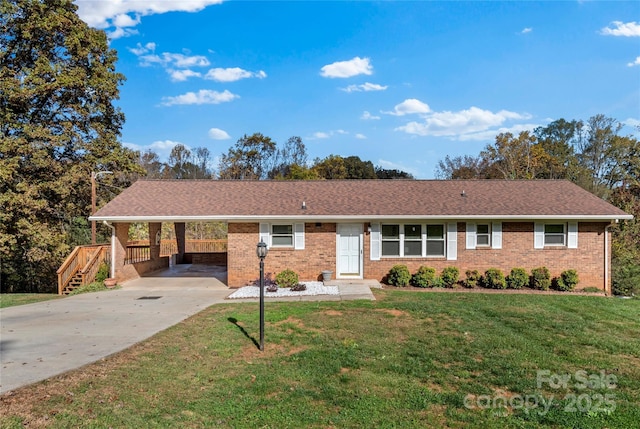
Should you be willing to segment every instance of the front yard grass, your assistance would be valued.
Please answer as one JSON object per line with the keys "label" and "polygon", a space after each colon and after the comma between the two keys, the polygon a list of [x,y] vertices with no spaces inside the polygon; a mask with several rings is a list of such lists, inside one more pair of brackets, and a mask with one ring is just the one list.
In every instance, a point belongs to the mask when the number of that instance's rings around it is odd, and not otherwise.
{"label": "front yard grass", "polygon": [[375,290],[377,301],[266,303],[265,353],[258,351],[255,343],[259,335],[258,303],[216,305],[134,347],[95,364],[0,397],[0,427],[78,427],[355,428],[364,427],[537,428],[541,427],[618,428],[636,427],[640,417],[640,301],[584,296],[442,293]]}
{"label": "front yard grass", "polygon": [[0,308],[27,304],[61,298],[61,296],[56,294],[49,294],[27,293],[2,293],[0,296]]}

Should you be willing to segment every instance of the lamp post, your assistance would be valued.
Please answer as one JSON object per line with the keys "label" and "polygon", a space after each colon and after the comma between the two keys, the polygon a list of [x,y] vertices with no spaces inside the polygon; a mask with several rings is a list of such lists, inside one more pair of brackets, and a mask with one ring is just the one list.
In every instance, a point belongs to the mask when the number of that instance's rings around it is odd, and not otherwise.
{"label": "lamp post", "polygon": [[[91,215],[94,215],[96,211],[96,179],[99,175],[106,174],[112,174],[112,171],[105,171],[97,172],[91,171],[91,202],[92,206],[91,211]],[[95,220],[91,220],[91,242],[94,246],[96,243],[96,224]]]}
{"label": "lamp post", "polygon": [[260,277],[259,281],[260,295],[260,338],[259,347],[260,351],[264,351],[264,260],[266,256],[268,251],[266,243],[265,244],[262,240],[257,244],[256,253],[260,261]]}

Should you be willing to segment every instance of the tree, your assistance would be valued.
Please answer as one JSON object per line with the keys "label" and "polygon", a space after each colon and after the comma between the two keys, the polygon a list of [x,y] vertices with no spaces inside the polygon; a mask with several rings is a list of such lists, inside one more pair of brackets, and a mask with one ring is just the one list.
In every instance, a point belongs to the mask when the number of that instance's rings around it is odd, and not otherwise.
{"label": "tree", "polygon": [[495,167],[500,173],[503,179],[531,179],[536,177],[536,172],[542,163],[544,152],[541,147],[536,145],[536,138],[527,131],[523,131],[516,137],[510,133],[501,133],[496,136],[494,145],[488,145],[484,151],[482,151],[480,156],[489,164]]}
{"label": "tree", "polygon": [[371,161],[363,161],[357,156],[351,156],[344,158],[344,164],[346,171],[346,179],[375,179],[377,178],[374,167]]}
{"label": "tree", "polygon": [[409,173],[396,169],[385,169],[377,165],[375,168],[376,177],[379,179],[414,179],[413,175]]}
{"label": "tree", "polygon": [[467,155],[451,158],[447,155],[444,160],[440,160],[436,168],[436,178],[443,180],[478,179],[487,179],[497,177],[498,173],[495,168],[492,168],[490,161],[479,156],[475,157]]}
{"label": "tree", "polygon": [[192,151],[193,157],[193,163],[195,167],[194,174],[195,174],[194,179],[208,179],[212,178],[212,175],[210,167],[211,159],[211,153],[207,148],[203,147],[197,147]]}
{"label": "tree", "polygon": [[245,135],[237,141],[234,147],[229,149],[228,153],[222,155],[219,167],[219,175],[220,179],[238,179],[242,180],[251,179],[257,180],[266,178],[268,173],[272,168],[273,159],[276,152],[276,143],[269,138],[260,133],[255,133],[250,136]]}
{"label": "tree", "polygon": [[588,181],[580,184],[597,195],[604,197],[608,195],[610,189],[620,180],[619,167],[623,162],[628,150],[632,144],[631,140],[617,135],[623,126],[616,120],[600,114],[592,117],[586,123],[586,136],[578,142],[578,156],[581,164],[589,173]]}
{"label": "tree", "polygon": [[583,122],[574,120],[569,122],[562,118],[552,122],[545,127],[538,127],[533,132],[537,139],[537,143],[543,149],[545,156],[544,160],[539,167],[537,174],[537,178],[551,179],[569,179],[577,177],[578,162],[576,156],[575,148],[579,143],[582,137]]}
{"label": "tree", "polygon": [[300,137],[294,136],[288,139],[283,148],[277,150],[276,152],[274,166],[269,172],[268,177],[272,179],[291,179],[292,170],[295,166],[298,173],[307,168],[307,156],[306,147]]}
{"label": "tree", "polygon": [[137,170],[136,155],[117,141],[125,116],[113,103],[119,96],[119,86],[125,77],[115,71],[116,51],[109,48],[105,32],[89,28],[76,14],[77,7],[70,1],[56,0],[4,0],[0,5],[0,206],[0,277],[2,291],[50,291],[55,289],[55,272],[74,243],[70,231],[80,218],[85,218],[90,212],[90,172],[108,170],[115,173],[102,178],[116,189],[127,182],[122,173]]}
{"label": "tree", "polygon": [[149,149],[143,153],[139,154],[139,165],[144,169],[146,173],[144,176],[148,179],[159,179],[164,178],[167,173],[169,166],[165,163],[161,162],[158,154]]}
{"label": "tree", "polygon": [[347,171],[342,157],[338,155],[330,155],[323,159],[315,158],[312,169],[320,178],[329,180],[346,179],[347,177]]}

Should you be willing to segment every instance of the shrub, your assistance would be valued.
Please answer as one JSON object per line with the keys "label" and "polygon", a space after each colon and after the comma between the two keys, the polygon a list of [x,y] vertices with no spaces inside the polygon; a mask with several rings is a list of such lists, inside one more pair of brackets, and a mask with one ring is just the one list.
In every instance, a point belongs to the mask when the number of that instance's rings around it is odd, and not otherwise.
{"label": "shrub", "polygon": [[459,271],[457,267],[447,267],[444,268],[440,277],[441,277],[444,287],[449,288],[454,288],[459,278]]}
{"label": "shrub", "polygon": [[529,276],[524,268],[513,268],[509,274],[506,279],[507,287],[511,289],[520,289],[526,286],[529,282]]}
{"label": "shrub", "polygon": [[294,285],[289,289],[292,291],[304,291],[307,289],[305,284],[299,283],[295,285]]}
{"label": "shrub", "polygon": [[556,289],[562,291],[570,291],[574,289],[579,280],[576,270],[571,269],[562,272],[560,277],[555,279],[554,284]]}
{"label": "shrub", "polygon": [[278,287],[283,288],[289,288],[295,285],[299,282],[298,274],[293,271],[289,269],[286,269],[276,275],[275,280]]}
{"label": "shrub", "polygon": [[412,276],[411,280],[411,284],[417,287],[427,288],[428,287],[434,287],[433,283],[435,278],[435,269],[430,267],[425,266],[421,266],[416,273]]}
{"label": "shrub", "polygon": [[98,270],[96,274],[95,281],[98,282],[102,283],[105,279],[109,278],[110,273],[109,272],[109,267],[105,262],[101,263]]}
{"label": "shrub", "polygon": [[544,290],[548,290],[551,285],[551,279],[549,270],[545,267],[539,267],[533,269],[531,273],[531,287],[535,289]]}
{"label": "shrub", "polygon": [[432,287],[445,287],[445,284],[442,278],[443,277],[438,276],[434,278],[432,285]]}
{"label": "shrub", "polygon": [[501,270],[495,268],[491,268],[486,271],[483,279],[483,283],[485,287],[493,289],[505,289],[507,285],[506,282],[505,277]]}
{"label": "shrub", "polygon": [[640,294],[640,266],[632,261],[630,257],[625,260],[616,260],[613,265],[612,274],[612,291],[614,295],[631,296]]}
{"label": "shrub", "polygon": [[95,281],[95,282],[84,285],[76,288],[69,293],[69,296],[82,294],[87,293],[103,291],[108,290],[104,285],[103,281]]}
{"label": "shrub", "polygon": [[405,265],[394,265],[390,270],[387,277],[387,283],[391,285],[398,286],[408,286],[411,279],[411,276],[407,266]]}
{"label": "shrub", "polygon": [[465,272],[466,278],[463,282],[463,286],[467,288],[473,288],[477,286],[479,282],[481,277],[478,271],[476,270],[468,270]]}
{"label": "shrub", "polygon": [[270,292],[272,293],[277,292],[278,288],[279,287],[275,284],[269,284],[269,285],[265,287],[266,292]]}

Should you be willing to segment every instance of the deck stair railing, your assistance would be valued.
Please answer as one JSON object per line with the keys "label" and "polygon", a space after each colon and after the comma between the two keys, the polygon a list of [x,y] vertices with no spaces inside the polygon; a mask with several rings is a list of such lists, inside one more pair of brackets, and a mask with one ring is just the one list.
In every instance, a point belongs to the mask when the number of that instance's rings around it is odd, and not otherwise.
{"label": "deck stair railing", "polygon": [[[76,288],[93,282],[102,262],[110,264],[110,245],[106,244],[77,246],[67,258],[57,271],[58,281],[58,291],[59,295],[68,294]],[[216,240],[185,240],[185,253],[215,253],[227,251],[227,239],[218,239]],[[132,241],[127,244],[127,249],[124,264],[132,264],[150,260],[150,248],[148,240]],[[177,244],[175,240],[161,240],[160,257],[168,256],[177,253]]]}
{"label": "deck stair railing", "polygon": [[93,282],[102,263],[110,264],[110,245],[97,245],[77,246],[67,258],[57,271],[58,281],[58,293],[61,295],[68,294],[76,288]]}

